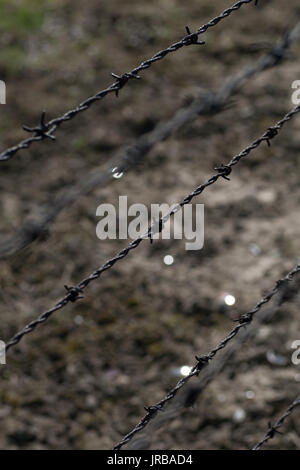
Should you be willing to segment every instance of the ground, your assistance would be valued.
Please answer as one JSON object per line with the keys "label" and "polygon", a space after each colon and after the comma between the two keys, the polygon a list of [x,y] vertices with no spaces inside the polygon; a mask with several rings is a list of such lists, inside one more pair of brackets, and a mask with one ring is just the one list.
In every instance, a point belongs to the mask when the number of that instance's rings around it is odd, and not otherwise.
{"label": "ground", "polygon": [[[230,182],[223,179],[208,189],[195,201],[205,204],[205,241],[203,250],[186,252],[183,241],[146,242],[89,286],[82,299],[54,315],[7,354],[7,366],[1,366],[0,443],[1,449],[110,449],[144,414],[143,406],[157,402],[180,377],[179,367],[194,364],[194,356],[205,353],[227,334],[238,314],[252,308],[265,292],[299,261],[299,173],[300,116],[296,117],[283,130],[270,148],[264,144],[233,169]],[[72,286],[127,244],[124,240],[101,241],[96,238],[96,209],[101,202],[117,203],[119,195],[128,195],[129,203],[174,203],[214,174],[213,167],[230,159],[292,108],[291,83],[299,78],[300,39],[293,46],[286,62],[256,76],[235,96],[231,106],[221,112],[198,118],[152,149],[142,162],[104,187],[100,186],[61,212],[40,239],[19,252],[0,260],[1,339],[6,341],[63,295],[65,283]],[[7,84],[7,104],[1,107],[1,148],[6,148],[25,136],[21,124],[34,125],[43,109],[51,119],[111,83],[110,72],[121,74],[183,36],[187,24],[193,31],[231,4],[230,0],[203,1],[157,0],[150,1],[125,0],[81,2],[77,0],[1,0],[0,77]],[[180,107],[187,106],[200,90],[218,89],[227,77],[259,59],[296,21],[300,11],[299,1],[290,0],[283,9],[281,0],[260,0],[258,7],[248,4],[205,34],[206,45],[185,47],[141,74],[144,79],[132,81],[121,91],[118,99],[112,94],[58,130],[56,143],[49,141],[36,144],[1,165],[1,238],[16,232],[26,217],[89,171],[98,169],[118,150],[175,113]],[[300,298],[295,295],[290,301],[279,306],[268,324],[258,327],[253,337],[241,347],[192,405],[181,410],[147,435],[141,446],[156,449],[250,449],[299,392],[300,368],[291,363],[291,343],[300,338],[298,315]],[[284,426],[282,436],[277,435],[265,448],[299,449],[299,411],[295,411]],[[224,305],[226,292],[236,296],[234,307]],[[175,262],[167,267],[162,260],[169,253]],[[192,380],[196,388],[200,377]]]}

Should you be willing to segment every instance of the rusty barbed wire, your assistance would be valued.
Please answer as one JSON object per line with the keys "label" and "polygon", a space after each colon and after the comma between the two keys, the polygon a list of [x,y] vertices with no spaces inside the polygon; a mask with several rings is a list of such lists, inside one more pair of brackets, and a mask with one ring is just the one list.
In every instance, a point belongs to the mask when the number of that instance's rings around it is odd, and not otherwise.
{"label": "rusty barbed wire", "polygon": [[94,169],[81,176],[75,184],[61,190],[52,202],[45,204],[34,213],[29,215],[15,235],[2,236],[0,240],[0,259],[10,256],[29,245],[40,237],[48,227],[64,209],[71,206],[81,196],[89,194],[95,188],[106,185],[113,180],[116,173],[124,173],[136,165],[160,142],[165,140],[187,123],[194,121],[198,116],[221,112],[230,102],[230,98],[239,91],[246,81],[254,77],[259,73],[269,69],[281,63],[286,58],[290,45],[300,37],[300,21],[290,31],[286,32],[278,42],[271,48],[269,52],[258,59],[253,65],[247,66],[233,76],[229,76],[225,83],[218,90],[201,92],[188,107],[181,108],[168,120],[158,123],[153,130],[140,136],[130,145],[117,150],[113,156],[99,169]]}
{"label": "rusty barbed wire", "polygon": [[127,256],[130,252],[138,247],[143,240],[148,239],[157,232],[161,232],[166,222],[185,205],[190,203],[194,197],[198,196],[208,187],[217,182],[219,178],[228,177],[233,168],[240,160],[248,155],[265,141],[269,144],[271,140],[275,138],[286,122],[290,121],[294,115],[300,112],[300,105],[294,108],[288,113],[276,124],[268,128],[261,137],[258,138],[238,154],[234,156],[228,164],[216,168],[217,173],[195,189],[179,203],[174,205],[172,209],[166,214],[158,219],[155,225],[156,231],[154,229],[153,225],[150,225],[145,233],[131,242],[128,246],[123,249],[112,258],[107,261],[88,276],[81,281],[75,286],[70,288],[65,286],[67,290],[67,294],[61,299],[51,308],[43,313],[36,319],[32,321],[13,337],[6,345],[6,350],[19,343],[24,336],[36,329],[37,326],[43,323],[55,312],[65,307],[68,303],[77,301],[83,292],[90,283],[101,276],[103,272],[113,267],[119,261]]}
{"label": "rusty barbed wire", "polygon": [[263,438],[251,449],[253,450],[260,450],[263,445],[271,439],[277,434],[282,434],[278,429],[283,425],[285,421],[300,404],[300,394],[288,407],[283,414],[276,422],[273,426],[269,421],[269,428],[267,432]]}
{"label": "rusty barbed wire", "polygon": [[174,399],[178,392],[191,378],[199,375],[200,373],[217,354],[219,351],[224,349],[236,336],[240,330],[251,323],[256,313],[260,310],[262,306],[270,301],[282,285],[292,280],[294,276],[300,272],[300,264],[290,271],[285,277],[278,280],[272,290],[257,303],[252,309],[245,313],[241,314],[237,321],[238,323],[220,343],[207,354],[200,356],[196,356],[196,363],[193,367],[188,375],[179,380],[175,387],[171,389],[165,397],[155,404],[144,408],[147,410],[145,415],[134,428],[132,431],[125,435],[125,437],[113,447],[113,450],[119,450],[133,438],[138,433],[143,430],[152,419],[156,416],[158,412],[162,411],[166,403]]}
{"label": "rusty barbed wire", "polygon": [[[119,75],[112,73],[112,75],[116,80],[109,86],[83,101],[76,107],[66,112],[62,115],[48,121],[45,118],[46,114],[43,110],[39,124],[33,127],[23,126],[24,131],[32,133],[32,136],[20,142],[16,145],[5,150],[0,155],[0,161],[6,161],[12,158],[20,150],[29,148],[34,143],[48,139],[55,141],[54,132],[64,123],[71,120],[80,113],[90,108],[93,103],[102,99],[109,94],[114,93],[118,96],[120,90],[132,79],[141,79],[138,73],[151,67],[153,63],[161,60],[169,54],[178,50],[184,46],[188,46],[198,44],[204,44],[203,41],[198,42],[198,37],[212,27],[216,26],[219,22],[228,17],[235,11],[239,10],[243,5],[253,2],[253,0],[240,0],[227,9],[194,32],[190,32],[189,28],[186,27],[188,34],[184,36],[181,40],[172,44],[168,47],[158,52],[150,58],[144,61],[139,65],[130,71]],[[255,5],[258,3],[255,0]]]}

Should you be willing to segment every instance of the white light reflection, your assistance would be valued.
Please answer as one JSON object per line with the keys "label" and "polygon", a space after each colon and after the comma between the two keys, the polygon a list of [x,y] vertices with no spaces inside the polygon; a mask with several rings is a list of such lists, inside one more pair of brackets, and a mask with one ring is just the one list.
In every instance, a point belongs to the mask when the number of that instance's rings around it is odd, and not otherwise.
{"label": "white light reflection", "polygon": [[185,365],[181,367],[180,370],[181,375],[186,376],[188,376],[190,373],[192,369],[192,368],[186,365]]}
{"label": "white light reflection", "polygon": [[229,306],[231,306],[235,304],[236,300],[234,296],[230,294],[226,294],[228,295],[225,295],[224,300],[225,304]]}
{"label": "white light reflection", "polygon": [[112,169],[112,176],[117,179],[121,178],[124,174],[123,172],[119,172],[117,167],[116,167]]}
{"label": "white light reflection", "polygon": [[173,256],[169,255],[166,255],[163,259],[164,264],[168,265],[172,265],[174,263],[174,259]]}

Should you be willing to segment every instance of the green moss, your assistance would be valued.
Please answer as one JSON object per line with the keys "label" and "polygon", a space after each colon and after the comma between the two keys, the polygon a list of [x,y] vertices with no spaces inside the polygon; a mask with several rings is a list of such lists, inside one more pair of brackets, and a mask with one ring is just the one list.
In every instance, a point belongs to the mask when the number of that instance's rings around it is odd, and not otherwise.
{"label": "green moss", "polygon": [[6,69],[7,73],[11,74],[15,74],[22,71],[24,66],[26,62],[26,55],[24,51],[21,47],[15,46],[10,46],[0,51],[0,62],[2,66]]}
{"label": "green moss", "polygon": [[44,7],[44,2],[39,0],[27,0],[20,2],[16,0],[0,0],[1,15],[0,18],[0,32],[11,32],[13,31],[17,33],[31,32],[40,28],[43,22],[44,16],[43,5]]}
{"label": "green moss", "polygon": [[26,42],[27,38],[32,37],[32,33],[40,29],[44,19],[45,7],[44,9],[45,2],[42,0],[27,0],[23,1],[13,0],[0,0],[0,35],[8,35],[9,41],[5,47],[1,48],[0,55],[0,63],[6,74],[11,75],[15,75],[23,71],[27,61]]}
{"label": "green moss", "polygon": [[74,151],[81,151],[85,150],[88,144],[88,143],[87,139],[83,136],[78,136],[73,139],[71,144]]}

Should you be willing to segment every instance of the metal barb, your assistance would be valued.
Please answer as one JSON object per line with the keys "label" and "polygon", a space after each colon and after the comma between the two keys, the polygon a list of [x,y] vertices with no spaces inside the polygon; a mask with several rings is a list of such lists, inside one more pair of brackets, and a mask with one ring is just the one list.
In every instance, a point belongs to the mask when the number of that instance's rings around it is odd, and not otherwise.
{"label": "metal barb", "polygon": [[207,355],[200,356],[195,356],[197,363],[194,368],[195,372],[196,370],[197,375],[200,373],[203,368],[207,366],[211,358],[210,357],[208,353]]}
{"label": "metal barb", "polygon": [[124,87],[124,86],[128,81],[129,80],[133,78],[137,79],[141,79],[141,77],[134,73],[130,72],[128,73],[124,73],[124,74],[119,76],[119,75],[112,73],[110,74],[117,80],[117,84],[115,90],[117,98],[119,94],[119,90]]}
{"label": "metal barb", "polygon": [[80,299],[85,298],[81,295],[79,295],[83,292],[80,288],[72,286],[70,287],[66,285],[63,287],[65,288],[67,292],[67,296],[69,300],[69,301],[74,302]]}
{"label": "metal barb", "polygon": [[280,434],[282,435],[283,433],[277,430],[276,427],[271,424],[271,422],[268,423],[269,428],[267,432],[268,435],[271,440],[275,435],[276,434]]}
{"label": "metal barb", "polygon": [[156,414],[157,411],[164,411],[162,410],[157,406],[148,406],[150,407],[144,406],[144,408],[147,412],[148,414],[153,415],[151,414]]}
{"label": "metal barb", "polygon": [[226,165],[222,164],[218,167],[215,167],[214,170],[218,171],[218,174],[222,176],[225,179],[229,181],[230,181],[230,178],[227,176],[231,173],[232,169],[229,165]]}
{"label": "metal barb", "polygon": [[34,136],[38,136],[42,138],[42,139],[49,138],[54,141],[57,138],[51,133],[55,130],[49,130],[49,124],[45,122],[45,118],[46,114],[44,110],[41,115],[40,122],[39,126],[33,127],[29,127],[25,125],[23,125],[23,129],[27,132],[34,133]]}
{"label": "metal barb", "polygon": [[286,420],[293,412],[296,408],[300,406],[300,396],[298,396],[287,408],[280,418],[278,419],[274,425],[271,425],[270,421],[268,424],[268,429],[266,433],[262,439],[251,449],[254,450],[260,450],[264,444],[270,440],[270,439],[274,438],[275,434],[281,434],[283,433],[277,430],[283,425]]}
{"label": "metal barb", "polygon": [[276,136],[277,136],[278,132],[278,129],[275,127],[271,127],[265,132],[264,136],[264,140],[265,139],[269,148],[271,145],[270,140]]}
{"label": "metal barb", "polygon": [[236,320],[233,321],[240,323],[238,324],[245,325],[251,323],[252,319],[253,319],[253,315],[250,313],[245,313],[247,314],[243,314]]}
{"label": "metal barb", "polygon": [[188,35],[184,38],[183,39],[185,47],[193,44],[196,45],[204,45],[205,43],[205,41],[199,41],[198,38],[198,34],[196,33],[192,33],[189,28],[190,27],[186,26],[186,31]]}

